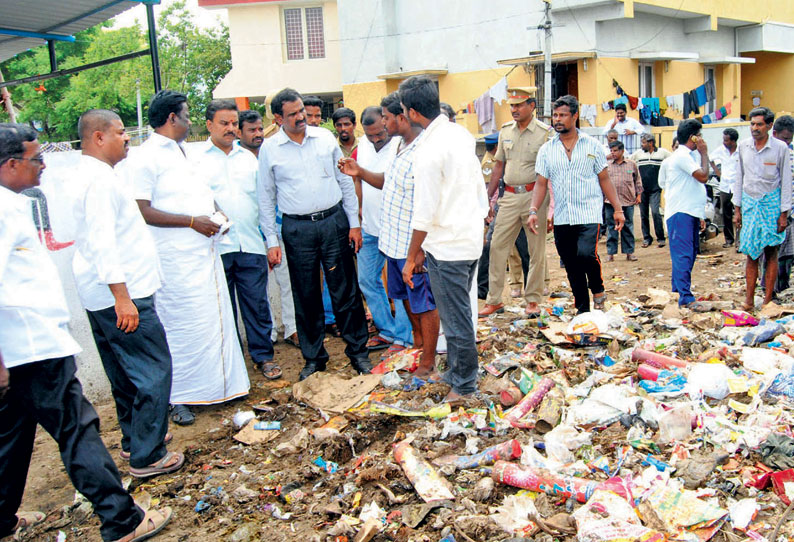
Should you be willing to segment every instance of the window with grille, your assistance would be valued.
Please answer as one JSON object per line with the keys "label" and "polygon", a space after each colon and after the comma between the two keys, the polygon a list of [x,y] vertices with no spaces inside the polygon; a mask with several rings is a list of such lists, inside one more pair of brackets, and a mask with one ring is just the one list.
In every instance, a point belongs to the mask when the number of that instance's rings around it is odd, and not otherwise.
{"label": "window with grille", "polygon": [[303,7],[283,9],[284,28],[286,47],[286,60],[318,59],[325,58],[325,46],[323,12],[323,7]]}

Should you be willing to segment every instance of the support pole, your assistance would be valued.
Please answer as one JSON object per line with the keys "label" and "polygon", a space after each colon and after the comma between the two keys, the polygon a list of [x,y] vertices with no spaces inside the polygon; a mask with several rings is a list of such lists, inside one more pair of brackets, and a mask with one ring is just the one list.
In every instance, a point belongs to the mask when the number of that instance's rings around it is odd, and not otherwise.
{"label": "support pole", "polygon": [[552,25],[550,16],[551,0],[545,0],[545,19],[543,27],[545,31],[544,58],[544,96],[543,111],[545,116],[550,120],[552,115],[551,107],[552,79],[552,54],[551,50],[552,46]]}
{"label": "support pole", "polygon": [[55,72],[58,70],[57,59],[55,52],[55,44],[54,40],[48,40],[47,42],[51,72]]}
{"label": "support pole", "polygon": [[158,47],[157,42],[156,25],[153,6],[152,4],[146,4],[147,19],[148,25],[148,31],[149,45],[152,67],[154,87],[155,93],[160,91],[162,88]]}
{"label": "support pole", "polygon": [[[2,86],[0,89],[0,97],[9,116],[9,121],[12,123],[16,123],[16,118],[10,93],[6,87]],[[4,81],[4,77],[2,71],[0,71],[0,83]]]}

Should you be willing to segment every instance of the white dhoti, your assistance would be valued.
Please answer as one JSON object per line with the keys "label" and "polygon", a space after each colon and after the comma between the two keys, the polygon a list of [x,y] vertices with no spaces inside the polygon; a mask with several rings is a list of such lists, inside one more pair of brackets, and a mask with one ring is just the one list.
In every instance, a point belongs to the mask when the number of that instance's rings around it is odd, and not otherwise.
{"label": "white dhoti", "polygon": [[250,386],[243,355],[238,339],[222,262],[213,242],[210,250],[192,251],[175,250],[171,247],[159,251],[163,275],[163,286],[155,295],[156,310],[164,326],[172,358],[173,374],[171,397],[171,404],[214,404],[248,395]]}

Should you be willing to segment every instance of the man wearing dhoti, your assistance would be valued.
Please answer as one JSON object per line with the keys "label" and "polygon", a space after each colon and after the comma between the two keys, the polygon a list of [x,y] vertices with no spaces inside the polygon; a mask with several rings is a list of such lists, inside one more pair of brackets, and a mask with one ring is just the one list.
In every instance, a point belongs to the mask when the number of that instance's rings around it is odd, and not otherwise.
{"label": "man wearing dhoti", "polygon": [[190,129],[187,100],[184,94],[164,89],[151,99],[148,115],[154,133],[128,160],[127,171],[134,184],[135,198],[156,242],[163,272],[163,286],[155,295],[156,309],[165,329],[173,365],[173,376],[170,400],[172,421],[184,425],[193,423],[195,418],[188,405],[202,405],[218,403],[248,395],[249,381],[242,352],[236,332],[225,275],[217,245],[222,221],[210,187],[196,171],[182,144]]}

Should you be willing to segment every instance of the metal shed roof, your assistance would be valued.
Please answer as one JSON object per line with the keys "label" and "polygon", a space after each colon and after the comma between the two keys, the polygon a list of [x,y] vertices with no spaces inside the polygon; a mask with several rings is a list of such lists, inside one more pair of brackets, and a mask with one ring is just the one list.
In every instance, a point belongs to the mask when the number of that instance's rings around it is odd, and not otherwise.
{"label": "metal shed roof", "polygon": [[133,7],[139,3],[160,4],[159,0],[0,0],[0,62],[31,48],[46,44],[47,39],[62,41],[73,41],[74,34],[107,20]]}

